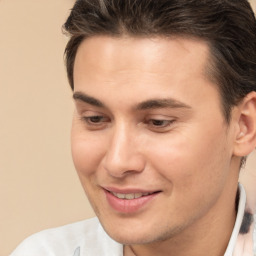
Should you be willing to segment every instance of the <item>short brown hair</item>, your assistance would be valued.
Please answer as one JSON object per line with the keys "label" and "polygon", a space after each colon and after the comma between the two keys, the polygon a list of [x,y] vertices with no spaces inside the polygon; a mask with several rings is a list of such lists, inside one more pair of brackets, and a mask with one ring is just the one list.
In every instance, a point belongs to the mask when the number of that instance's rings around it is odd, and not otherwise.
{"label": "short brown hair", "polygon": [[211,71],[209,76],[218,86],[222,101],[223,111],[225,118],[228,122],[230,118],[230,112],[233,106],[237,105],[249,92],[256,91],[256,23],[254,14],[247,0],[77,0],[73,8],[69,17],[64,25],[64,30],[71,37],[68,43],[65,51],[67,72],[70,85],[74,90],[73,73],[74,63],[77,51],[82,41],[89,37],[100,35],[106,35],[116,37],[120,37],[126,35],[133,37],[143,37],[162,36],[169,37],[174,35],[197,38],[206,41],[209,45],[211,53],[211,62],[209,66]]}

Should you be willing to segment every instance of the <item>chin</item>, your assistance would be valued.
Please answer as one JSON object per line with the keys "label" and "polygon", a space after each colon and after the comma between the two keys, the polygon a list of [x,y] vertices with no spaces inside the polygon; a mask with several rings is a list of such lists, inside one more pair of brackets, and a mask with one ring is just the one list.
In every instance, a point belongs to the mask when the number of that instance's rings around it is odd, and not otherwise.
{"label": "chin", "polygon": [[106,224],[102,223],[103,228],[110,237],[117,242],[121,244],[127,245],[146,244],[154,243],[155,242],[164,241],[169,239],[177,234],[177,229],[173,230],[172,229],[164,230],[166,229],[160,227],[156,228],[152,225],[147,226],[145,225],[134,226],[130,223],[126,225],[122,225],[126,221],[124,220],[122,224],[114,224],[116,223]]}
{"label": "chin", "polygon": [[113,233],[107,232],[110,237],[117,242],[121,244],[128,245],[145,244],[151,243],[154,242],[154,239],[148,237],[144,234],[145,235],[137,235],[131,234],[121,233],[123,234],[117,233]]}
{"label": "chin", "polygon": [[150,240],[148,237],[149,232],[147,232],[144,228],[144,230],[132,227],[134,226],[130,224],[124,225],[125,221],[124,219],[121,224],[113,222],[109,223],[105,222],[101,220],[100,221],[105,231],[112,239],[121,244],[142,244],[146,243]]}

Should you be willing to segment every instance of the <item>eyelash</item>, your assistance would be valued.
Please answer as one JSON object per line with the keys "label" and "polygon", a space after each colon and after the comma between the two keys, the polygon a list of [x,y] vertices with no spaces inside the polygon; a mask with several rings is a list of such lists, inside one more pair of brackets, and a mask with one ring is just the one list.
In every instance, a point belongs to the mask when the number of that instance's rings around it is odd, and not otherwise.
{"label": "eyelash", "polygon": [[147,121],[145,122],[155,127],[160,128],[165,128],[169,126],[176,121],[174,119],[170,120],[158,119],[150,119]]}
{"label": "eyelash", "polygon": [[[90,129],[100,129],[105,127],[110,120],[109,118],[99,115],[95,115],[93,116],[87,116],[81,117],[81,120],[86,123],[86,124],[89,128]],[[163,132],[169,128],[176,120],[174,119],[169,120],[163,119],[145,119],[142,123],[148,125],[151,130],[156,131]]]}
{"label": "eyelash", "polygon": [[[83,122],[84,121],[89,125],[95,126],[96,124],[96,126],[100,124],[102,124],[102,120],[105,119],[107,119],[107,121],[103,121],[105,122],[103,123],[108,122],[109,119],[103,116],[97,115],[93,116],[83,117],[81,118]],[[96,122],[95,120],[96,118]]]}

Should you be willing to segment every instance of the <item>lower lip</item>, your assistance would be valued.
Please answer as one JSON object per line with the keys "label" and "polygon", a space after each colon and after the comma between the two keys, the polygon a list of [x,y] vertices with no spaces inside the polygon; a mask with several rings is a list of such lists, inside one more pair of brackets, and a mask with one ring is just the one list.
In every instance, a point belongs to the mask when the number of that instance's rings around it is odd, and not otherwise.
{"label": "lower lip", "polygon": [[108,202],[113,209],[121,213],[134,213],[138,211],[142,208],[144,207],[160,193],[156,193],[138,198],[129,200],[125,199],[120,199],[115,196],[111,193],[107,191],[105,191],[106,197]]}

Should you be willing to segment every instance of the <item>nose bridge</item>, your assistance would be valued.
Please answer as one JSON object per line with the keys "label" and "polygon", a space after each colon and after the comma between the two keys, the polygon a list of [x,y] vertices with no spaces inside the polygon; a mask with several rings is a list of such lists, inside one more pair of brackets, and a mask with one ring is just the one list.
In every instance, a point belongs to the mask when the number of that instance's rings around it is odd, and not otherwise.
{"label": "nose bridge", "polygon": [[132,143],[132,140],[129,140],[129,137],[132,137],[131,134],[132,133],[128,126],[120,122],[120,124],[116,125],[114,131],[113,129],[112,139],[110,139],[110,143],[109,154],[110,155],[114,158],[120,159],[128,157],[129,151],[129,149]]}
{"label": "nose bridge", "polygon": [[113,176],[122,177],[124,174],[134,172],[140,172],[143,168],[143,160],[142,156],[139,152],[137,143],[135,142],[137,141],[135,129],[133,129],[130,125],[123,122],[118,122],[112,129],[111,135],[109,138],[109,146],[105,158],[105,169]]}

